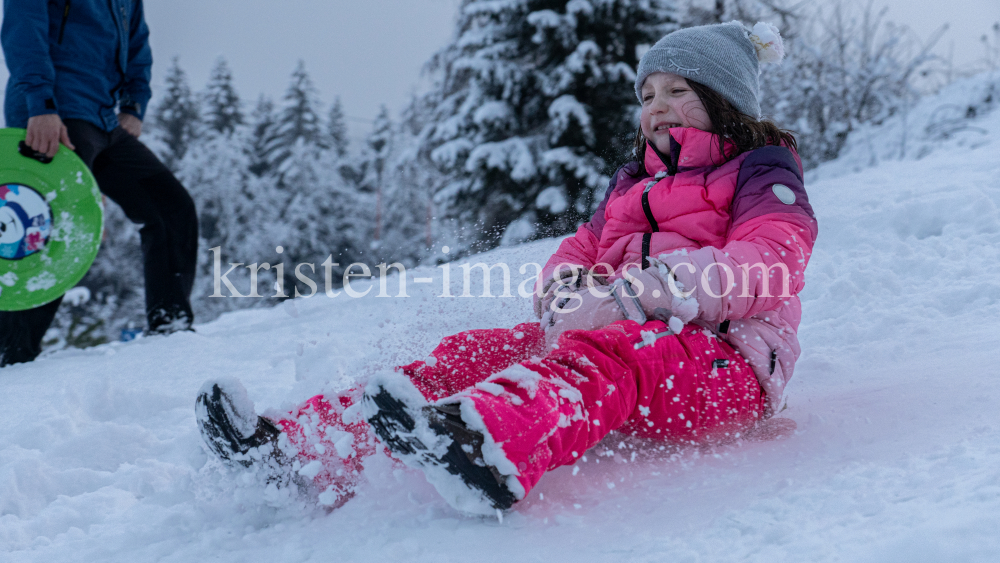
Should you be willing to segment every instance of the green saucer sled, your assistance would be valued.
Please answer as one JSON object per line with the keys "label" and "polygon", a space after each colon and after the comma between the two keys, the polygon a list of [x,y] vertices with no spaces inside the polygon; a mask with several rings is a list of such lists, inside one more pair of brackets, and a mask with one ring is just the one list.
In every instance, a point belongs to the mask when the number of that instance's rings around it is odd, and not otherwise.
{"label": "green saucer sled", "polygon": [[102,197],[94,177],[79,157],[64,145],[51,160],[24,145],[25,129],[0,129],[0,311],[13,311],[29,309],[43,305],[57,299],[81,280],[97,255],[102,235],[103,223]]}

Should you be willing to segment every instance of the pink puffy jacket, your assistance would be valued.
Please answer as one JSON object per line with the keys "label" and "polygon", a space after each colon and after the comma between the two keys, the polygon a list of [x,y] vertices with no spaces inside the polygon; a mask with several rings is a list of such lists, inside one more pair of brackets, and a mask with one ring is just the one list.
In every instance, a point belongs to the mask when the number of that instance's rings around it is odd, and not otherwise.
{"label": "pink puffy jacket", "polygon": [[817,233],[817,224],[803,185],[801,162],[795,152],[784,146],[768,146],[744,153],[721,165],[717,136],[695,128],[672,128],[671,155],[661,157],[650,145],[643,159],[647,173],[654,177],[638,178],[631,176],[638,168],[634,162],[615,173],[605,197],[591,220],[580,227],[574,237],[565,239],[541,272],[539,285],[563,264],[595,269],[597,264],[608,264],[618,278],[626,267],[648,267],[648,257],[655,257],[669,267],[685,290],[693,290],[700,309],[694,321],[730,343],[749,362],[766,394],[770,413],[780,408],[785,385],[791,377],[800,349],[796,333],[802,313],[798,294],[804,285],[804,273]]}

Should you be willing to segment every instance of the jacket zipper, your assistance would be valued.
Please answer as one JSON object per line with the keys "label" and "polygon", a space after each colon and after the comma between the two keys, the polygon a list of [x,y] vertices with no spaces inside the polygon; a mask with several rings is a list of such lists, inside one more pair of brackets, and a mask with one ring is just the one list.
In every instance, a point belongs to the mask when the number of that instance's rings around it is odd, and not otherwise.
{"label": "jacket zipper", "polygon": [[[641,197],[641,202],[644,214],[651,228],[651,232],[645,233],[642,238],[641,257],[641,269],[645,270],[649,265],[648,257],[650,252],[651,236],[653,232],[659,232],[658,224],[652,212],[648,198],[648,193],[655,183],[661,179],[658,177],[654,180],[647,182]],[[653,149],[667,167],[667,175],[672,176],[676,175],[676,167],[673,163],[671,155],[666,157],[653,145]],[[676,142],[672,140],[672,145]]]}
{"label": "jacket zipper", "polygon": [[651,188],[655,184],[655,180],[650,180],[645,187],[641,196],[641,200],[643,211],[652,231],[644,233],[642,238],[641,255],[641,269],[646,270],[649,266],[648,258],[650,252],[651,236],[653,232],[659,232],[658,225],[652,213],[648,198],[648,194]]}
{"label": "jacket zipper", "polygon": [[71,0],[65,0],[65,4],[62,18],[59,31],[57,43],[62,45],[64,34],[65,29],[67,22],[70,9]]}

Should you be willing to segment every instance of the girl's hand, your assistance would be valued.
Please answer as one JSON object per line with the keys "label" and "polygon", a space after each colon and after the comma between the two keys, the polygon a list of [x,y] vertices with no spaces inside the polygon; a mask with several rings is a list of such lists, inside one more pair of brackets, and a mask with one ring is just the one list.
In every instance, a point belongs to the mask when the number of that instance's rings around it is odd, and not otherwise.
{"label": "girl's hand", "polygon": [[612,323],[626,318],[618,303],[608,290],[592,292],[585,290],[576,293],[574,298],[562,309],[547,312],[548,324],[543,319],[542,327],[544,331],[547,348],[554,348],[560,335],[569,330],[594,330],[602,328]]}
{"label": "girl's hand", "polygon": [[541,319],[552,314],[555,309],[561,309],[572,294],[592,286],[606,286],[606,280],[603,276],[596,274],[581,266],[573,266],[558,269],[548,278],[544,282],[541,296],[536,296],[534,300],[534,310],[537,318]]}
{"label": "girl's hand", "polygon": [[619,280],[609,286],[582,289],[571,294],[568,299],[553,311],[547,311],[541,322],[548,348],[553,348],[561,334],[569,330],[594,330],[602,328],[616,321],[627,319],[643,324],[650,318],[666,322],[674,332],[679,333],[684,325],[696,318],[699,309],[697,300],[693,296],[684,294],[683,289],[676,281],[669,283],[654,261],[654,267],[641,271],[635,270],[629,271],[627,277]]}
{"label": "girl's hand", "polygon": [[652,266],[642,271],[632,270],[628,272],[628,278],[646,315],[650,318],[668,317],[676,317],[685,325],[697,317],[699,310],[699,305],[692,292],[675,279],[669,269],[660,261],[651,257],[650,261]]}

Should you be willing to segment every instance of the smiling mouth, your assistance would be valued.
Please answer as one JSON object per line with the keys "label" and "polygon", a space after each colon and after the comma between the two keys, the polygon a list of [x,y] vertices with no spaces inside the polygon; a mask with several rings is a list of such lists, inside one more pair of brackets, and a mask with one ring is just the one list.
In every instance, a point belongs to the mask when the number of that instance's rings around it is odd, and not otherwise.
{"label": "smiling mouth", "polygon": [[665,124],[658,125],[654,128],[654,132],[663,131],[676,127],[681,127],[681,124],[675,123],[667,123]]}

